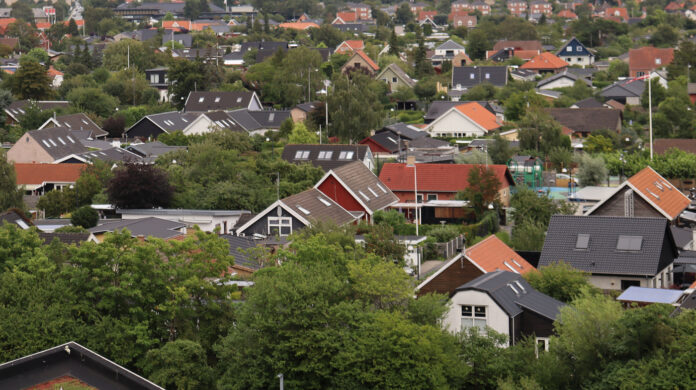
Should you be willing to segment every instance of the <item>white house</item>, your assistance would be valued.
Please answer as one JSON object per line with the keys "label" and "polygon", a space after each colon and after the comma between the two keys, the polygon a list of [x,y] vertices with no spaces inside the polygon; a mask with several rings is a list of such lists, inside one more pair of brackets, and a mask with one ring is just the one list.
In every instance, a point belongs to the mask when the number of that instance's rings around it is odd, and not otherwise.
{"label": "white house", "polygon": [[477,137],[486,136],[490,132],[501,127],[497,120],[496,116],[478,103],[474,102],[468,102],[451,108],[428,125],[424,130],[428,132],[433,137],[453,137],[457,138],[466,137]]}
{"label": "white house", "polygon": [[220,234],[229,234],[241,216],[245,214],[251,214],[246,210],[201,210],[179,209],[117,209],[116,213],[121,215],[121,219],[126,220],[139,219],[153,217],[170,221],[183,223],[188,227],[192,227],[196,224],[202,231],[209,232],[213,232],[218,228]]}

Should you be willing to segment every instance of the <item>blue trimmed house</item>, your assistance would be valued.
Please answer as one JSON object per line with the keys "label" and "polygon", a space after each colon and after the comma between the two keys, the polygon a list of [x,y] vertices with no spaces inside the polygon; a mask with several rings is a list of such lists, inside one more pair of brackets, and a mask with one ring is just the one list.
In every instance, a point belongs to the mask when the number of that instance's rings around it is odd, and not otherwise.
{"label": "blue trimmed house", "polygon": [[576,38],[573,37],[555,54],[571,65],[589,66],[593,64],[595,59],[595,55]]}

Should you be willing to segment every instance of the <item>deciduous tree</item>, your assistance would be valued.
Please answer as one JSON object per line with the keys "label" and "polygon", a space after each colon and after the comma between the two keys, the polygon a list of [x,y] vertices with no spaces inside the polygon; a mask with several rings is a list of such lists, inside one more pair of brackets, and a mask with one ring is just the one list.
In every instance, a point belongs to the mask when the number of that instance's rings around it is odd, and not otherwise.
{"label": "deciduous tree", "polygon": [[170,184],[167,173],[156,166],[150,165],[131,163],[126,163],[124,166],[116,170],[114,176],[108,184],[107,192],[109,201],[117,207],[122,208],[141,208],[166,207],[171,203],[174,189]]}

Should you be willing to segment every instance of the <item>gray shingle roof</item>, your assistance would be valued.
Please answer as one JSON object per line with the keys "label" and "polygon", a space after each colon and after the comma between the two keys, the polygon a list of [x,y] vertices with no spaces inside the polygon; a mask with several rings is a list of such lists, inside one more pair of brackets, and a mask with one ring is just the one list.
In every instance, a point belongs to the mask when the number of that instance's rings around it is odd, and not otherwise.
{"label": "gray shingle roof", "polygon": [[536,87],[539,88],[543,87],[545,85],[562,78],[567,78],[574,81],[580,80],[589,86],[592,86],[591,82],[587,79],[583,77],[577,75],[571,72],[563,71],[565,72],[558,73],[552,76],[545,79],[539,81]]}
{"label": "gray shingle roof", "polygon": [[225,110],[230,110],[238,108],[249,108],[252,101],[255,97],[255,93],[246,91],[226,92],[197,91],[192,91],[187,98],[185,104],[185,112],[201,112]]}
{"label": "gray shingle roof", "polygon": [[177,111],[172,111],[161,113],[148,115],[144,117],[148,119],[167,133],[178,131],[183,131],[192,121],[198,117],[199,113],[184,113]]}
{"label": "gray shingle roof", "polygon": [[565,304],[534,289],[521,275],[506,271],[496,271],[482,275],[475,279],[461,286],[455,290],[454,294],[460,291],[474,290],[486,293],[511,317],[516,316],[526,309],[549,319],[554,320],[559,316],[560,310]]}
{"label": "gray shingle roof", "polygon": [[358,202],[361,202],[366,205],[367,210],[370,214],[376,211],[381,210],[398,201],[398,197],[371,171],[362,162],[357,161],[344,165],[331,171],[336,176],[348,187],[347,190],[351,191]]}
{"label": "gray shingle roof", "polygon": [[153,217],[129,220],[100,220],[101,223],[95,227],[88,229],[90,233],[101,233],[119,231],[123,229],[127,229],[133,237],[141,236],[148,237],[152,236],[156,238],[167,239],[179,236],[183,234],[178,229],[186,228],[186,224]]}
{"label": "gray shingle roof", "polygon": [[[551,218],[538,266],[545,266],[558,261],[563,261],[578,269],[595,274],[646,276],[653,276],[672,262],[677,255],[675,244],[667,220],[655,218],[644,218],[585,216],[556,215]],[[617,243],[620,235],[627,236],[642,236],[642,244],[638,251],[617,250]],[[589,234],[589,244],[587,249],[576,249],[577,234]]]}
{"label": "gray shingle roof", "polygon": [[235,265],[239,265],[253,270],[257,270],[261,268],[260,264],[249,257],[245,251],[251,248],[254,248],[259,245],[262,245],[262,241],[251,238],[229,235],[221,235],[220,237],[228,241],[229,245],[229,254],[234,257],[234,261]]}
{"label": "gray shingle roof", "polygon": [[109,162],[128,162],[139,163],[143,160],[141,156],[125,149],[118,147],[111,147],[111,148],[95,151],[89,151],[75,155],[78,159],[82,159],[86,162],[90,162],[95,160],[99,160]]}
{"label": "gray shingle roof", "polygon": [[578,101],[577,102],[573,104],[573,106],[577,106],[579,108],[602,108],[604,107],[602,103],[598,101],[594,98],[591,97],[589,98]]}
{"label": "gray shingle roof", "polygon": [[59,159],[68,155],[81,153],[87,151],[87,149],[71,132],[68,128],[62,127],[54,127],[38,130],[28,131],[26,134],[31,137],[55,160]]}
{"label": "gray shingle roof", "polygon": [[617,131],[621,130],[621,111],[608,108],[548,108],[547,111],[552,117],[562,125],[576,132],[585,133],[590,133],[597,130],[606,129]]}
{"label": "gray shingle roof", "polygon": [[267,129],[277,129],[281,127],[282,122],[291,117],[290,111],[284,110],[269,110],[255,111],[249,110],[249,114],[260,124],[262,128]]}
{"label": "gray shingle roof", "polygon": [[460,44],[453,41],[453,40],[449,40],[436,47],[435,50],[465,50],[466,48]]}
{"label": "gray shingle roof", "polygon": [[609,98],[626,97],[641,97],[645,88],[645,82],[641,80],[630,82],[626,80],[622,80],[624,81],[619,81],[602,89],[601,96]]}
{"label": "gray shingle roof", "polygon": [[[286,161],[293,163],[310,163],[321,168],[325,171],[336,168],[354,161],[363,161],[369,149],[366,145],[356,145],[328,144],[316,145],[318,144],[289,144],[284,147],[282,154],[282,158]],[[340,159],[342,152],[352,153],[350,159]],[[304,152],[309,152],[305,158],[304,154],[298,156],[298,152]],[[343,156],[348,157],[345,153]],[[321,153],[322,158],[319,158]]]}
{"label": "gray shingle roof", "polygon": [[407,139],[412,140],[425,137],[428,135],[425,131],[415,128],[408,124],[399,122],[391,125],[384,126],[385,128],[376,132],[376,133],[380,133],[389,130],[395,134],[400,135],[402,139]]}
{"label": "gray shingle roof", "polygon": [[289,208],[296,214],[308,221],[332,222],[339,226],[354,221],[357,217],[342,207],[330,198],[325,195],[319,190],[313,188],[282,199],[281,202]]}
{"label": "gray shingle roof", "polygon": [[160,156],[169,152],[184,149],[187,147],[179,146],[170,146],[158,141],[139,144],[132,144],[127,147],[128,150],[134,153],[139,155],[144,158],[156,158]]}
{"label": "gray shingle roof", "polygon": [[245,109],[238,109],[240,110],[229,111],[227,112],[229,116],[247,131],[251,131],[263,128],[262,127],[261,124],[251,115],[249,110]]}
{"label": "gray shingle roof", "polygon": [[177,33],[173,34],[173,39],[171,33],[164,33],[162,37],[162,45],[166,46],[167,43],[173,40],[174,42],[180,42],[184,47],[188,48],[192,46],[192,40],[193,38],[191,34],[185,33]]}
{"label": "gray shingle roof", "polygon": [[467,89],[483,83],[489,83],[495,86],[506,86],[508,74],[507,70],[507,66],[464,66],[462,67],[454,67],[452,73],[452,82],[453,88],[457,86]]}
{"label": "gray shingle roof", "polygon": [[51,123],[58,127],[66,127],[73,131],[82,130],[88,130],[90,134],[89,138],[97,138],[107,136],[108,133],[99,127],[93,120],[83,113],[76,113],[78,114],[61,115],[54,118],[49,118],[43,126],[47,126]]}
{"label": "gray shingle roof", "polygon": [[18,121],[20,117],[24,115],[25,113],[24,109],[30,104],[33,103],[39,108],[44,111],[62,108],[67,108],[70,106],[70,102],[66,101],[41,101],[19,100],[11,103],[5,110],[6,113],[15,120]]}
{"label": "gray shingle roof", "polygon": [[227,129],[233,131],[245,132],[246,130],[231,117],[227,112],[223,111],[214,111],[203,114],[207,117],[218,126],[223,129]]}

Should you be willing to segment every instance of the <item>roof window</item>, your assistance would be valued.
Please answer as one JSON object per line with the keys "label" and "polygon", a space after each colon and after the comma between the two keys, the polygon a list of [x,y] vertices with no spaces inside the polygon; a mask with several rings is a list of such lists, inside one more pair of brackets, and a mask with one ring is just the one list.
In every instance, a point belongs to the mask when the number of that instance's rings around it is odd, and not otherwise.
{"label": "roof window", "polygon": [[67,122],[65,122],[63,123],[67,126],[65,127],[71,128],[71,124]]}
{"label": "roof window", "polygon": [[664,191],[664,188],[660,182],[656,181],[654,183],[657,188],[662,191]]}
{"label": "roof window", "polygon": [[61,144],[66,145],[65,141],[60,137],[57,137],[57,138]]}
{"label": "roof window", "polygon": [[275,114],[276,113],[271,113],[270,112],[269,117],[268,119],[270,123],[271,122],[274,120]]}
{"label": "roof window", "polygon": [[366,201],[369,201],[369,199],[363,192],[359,190],[358,192],[362,198],[363,197]]}
{"label": "roof window", "polygon": [[649,189],[650,188],[647,188],[645,189],[647,193],[648,193],[654,197],[658,200],[660,200],[660,197]]}
{"label": "roof window", "polygon": [[52,147],[51,146],[46,140],[42,140],[43,144],[48,148]]}
{"label": "roof window", "polygon": [[295,153],[295,159],[308,159],[309,157],[309,151],[304,151],[300,150]]}
{"label": "roof window", "polygon": [[240,103],[242,101],[242,97],[238,97],[237,99],[237,103]]}
{"label": "roof window", "polygon": [[643,236],[638,236],[620,235],[618,238],[616,249],[623,251],[640,251],[642,246],[642,242]]}
{"label": "roof window", "polygon": [[75,142],[70,136],[66,136],[68,140],[72,143],[76,143]]}
{"label": "roof window", "polygon": [[375,197],[378,197],[378,194],[371,188],[369,187],[367,188],[370,193]]}
{"label": "roof window", "polygon": [[303,207],[299,205],[296,206],[298,210],[299,210],[306,215],[309,215],[310,213],[310,211]]}
{"label": "roof window", "polygon": [[323,160],[327,160],[331,159],[333,152],[334,151],[320,151],[318,157],[318,159]]}
{"label": "roof window", "polygon": [[221,98],[219,97],[215,97],[215,103],[219,103]]}
{"label": "roof window", "polygon": [[354,152],[352,151],[341,151],[339,155],[339,159],[344,160],[349,160],[353,158]]}
{"label": "roof window", "polygon": [[387,191],[382,185],[378,183],[377,185],[380,190],[386,194],[387,192]]}
{"label": "roof window", "polygon": [[589,234],[578,234],[577,237],[575,247],[577,249],[588,249],[590,236]]}
{"label": "roof window", "polygon": [[520,274],[519,273],[519,271],[518,271],[511,266],[507,261],[504,261],[503,263],[506,267],[512,271],[512,272]]}
{"label": "roof window", "polygon": [[318,200],[326,206],[329,207],[331,206],[331,203],[327,200],[323,198],[319,197],[318,196]]}
{"label": "roof window", "polygon": [[204,97],[200,97],[198,101],[200,103],[202,103],[204,101]]}
{"label": "roof window", "polygon": [[58,145],[51,139],[47,140],[55,147]]}

